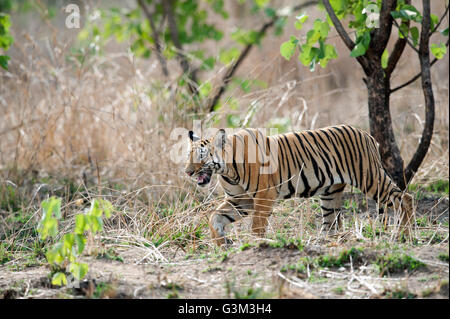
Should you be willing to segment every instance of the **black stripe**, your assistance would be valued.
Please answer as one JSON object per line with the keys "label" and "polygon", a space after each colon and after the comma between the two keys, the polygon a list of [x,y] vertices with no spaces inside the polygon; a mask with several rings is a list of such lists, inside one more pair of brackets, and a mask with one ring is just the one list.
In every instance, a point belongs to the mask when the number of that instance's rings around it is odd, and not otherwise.
{"label": "black stripe", "polygon": [[[339,151],[334,143],[331,139],[331,138],[326,131],[322,130],[322,131],[328,139],[332,146],[333,146],[335,154],[337,155],[339,162],[342,168],[344,168],[340,152]],[[345,181],[335,157],[334,155],[333,157],[334,165],[342,183],[346,182]]]}
{"label": "black stripe", "polygon": [[[352,185],[353,184],[353,180],[352,175],[350,170],[350,166],[347,159],[347,156],[345,156],[345,150],[344,146],[341,140],[337,134],[337,133],[331,130],[330,131],[330,132],[335,139],[337,143],[339,143],[342,148],[342,149],[344,152],[343,156],[341,157],[345,160],[343,161],[341,159],[341,163],[343,168],[347,174],[350,180],[350,184]],[[344,167],[344,161],[345,161],[346,167]],[[340,158],[340,154],[338,157]],[[338,153],[339,155],[339,152]]]}
{"label": "black stripe", "polygon": [[[350,143],[347,143],[347,139],[344,133],[342,133],[343,137],[344,137],[344,141],[348,149],[350,155],[353,172],[353,173],[355,177],[355,182],[356,182],[354,186],[358,188],[359,188],[358,178],[354,164],[356,161],[356,151],[354,145],[355,144],[351,142],[351,138],[350,135],[344,125],[342,128],[348,136],[348,142]],[[353,160],[353,154],[355,155],[355,158]],[[352,151],[350,148],[350,145],[353,150],[353,153]]]}
{"label": "black stripe", "polygon": [[[289,158],[286,153],[287,168],[288,170],[287,180],[288,182],[289,194],[284,196],[285,199],[291,198],[294,193],[295,195],[295,189],[292,184],[291,177],[291,171],[290,167]],[[282,138],[281,141],[286,151],[286,147],[284,142]],[[287,142],[287,145],[290,151],[292,156],[292,152]],[[282,135],[282,136],[286,138],[285,135]]]}
{"label": "black stripe", "polygon": [[226,218],[231,222],[229,223],[232,223],[236,220],[234,218],[226,214],[220,214],[220,215],[225,217]]}
{"label": "black stripe", "polygon": [[294,134],[299,142],[301,147],[302,147],[303,152],[305,153],[308,159],[309,161],[310,159],[310,157],[309,152],[307,152],[305,147],[301,138],[298,134],[294,132]]}

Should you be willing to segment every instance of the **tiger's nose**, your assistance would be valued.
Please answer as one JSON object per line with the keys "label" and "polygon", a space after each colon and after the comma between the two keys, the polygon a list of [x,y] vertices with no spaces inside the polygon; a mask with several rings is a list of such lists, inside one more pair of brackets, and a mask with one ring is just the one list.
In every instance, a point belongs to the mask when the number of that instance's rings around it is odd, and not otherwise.
{"label": "tiger's nose", "polygon": [[185,171],[188,176],[190,176],[195,172],[191,170],[187,170]]}

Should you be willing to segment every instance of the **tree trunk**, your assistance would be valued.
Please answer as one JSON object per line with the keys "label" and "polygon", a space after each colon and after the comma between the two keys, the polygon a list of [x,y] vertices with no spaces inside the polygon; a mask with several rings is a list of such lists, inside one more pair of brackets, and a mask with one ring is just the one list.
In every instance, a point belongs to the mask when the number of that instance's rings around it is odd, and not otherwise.
{"label": "tree trunk", "polygon": [[404,175],[404,164],[393,132],[389,101],[390,97],[390,78],[386,77],[380,63],[372,63],[373,68],[371,74],[368,74],[365,80],[368,90],[368,97],[369,119],[371,134],[379,144],[379,148],[382,162],[384,168],[400,189],[404,190],[406,186]]}

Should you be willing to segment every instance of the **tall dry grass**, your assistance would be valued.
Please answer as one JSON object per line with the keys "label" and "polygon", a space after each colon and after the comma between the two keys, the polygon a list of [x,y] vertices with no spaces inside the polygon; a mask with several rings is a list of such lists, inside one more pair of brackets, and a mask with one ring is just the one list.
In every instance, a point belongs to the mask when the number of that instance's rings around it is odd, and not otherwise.
{"label": "tall dry grass", "polygon": [[[237,73],[239,79],[259,80],[267,83],[267,87],[257,87],[247,94],[234,85],[224,95],[234,98],[240,107],[234,110],[227,101],[216,115],[188,113],[192,101],[182,98],[176,83],[180,71],[176,61],[169,61],[170,78],[165,79],[155,58],[145,60],[134,57],[128,50],[129,42],[119,45],[113,42],[107,45],[102,55],[84,54],[82,63],[70,49],[76,44],[77,31],[64,29],[61,16],[54,21],[44,21],[39,17],[13,16],[13,33],[15,42],[11,51],[10,72],[0,71],[0,165],[3,184],[30,185],[30,199],[39,198],[41,186],[48,181],[57,184],[58,178],[70,178],[78,187],[76,196],[67,198],[68,217],[77,211],[76,199],[102,195],[110,199],[122,213],[109,223],[116,237],[132,235],[139,243],[160,238],[177,242],[177,233],[194,234],[188,240],[195,243],[196,232],[206,224],[205,212],[219,200],[210,190],[199,190],[183,173],[183,165],[170,161],[169,152],[176,142],[169,137],[175,127],[191,128],[193,119],[199,117],[204,119],[204,126],[225,126],[227,114],[237,114],[250,127],[266,127],[276,118],[289,118],[289,129],[308,129],[344,123],[368,129],[367,91],[362,81],[362,72],[335,34],[331,36],[331,42],[336,44],[340,58],[329,63],[328,67],[312,73],[295,59],[288,62],[279,55],[279,46],[291,34],[298,33],[290,20],[283,36],[276,37],[270,32],[259,47],[254,48]],[[448,55],[433,67],[432,74],[436,105],[435,129],[430,150],[414,181],[421,182],[448,178]],[[424,103],[419,81],[392,95],[391,108],[396,137],[405,160],[411,158],[420,137],[424,118]],[[394,86],[403,83],[419,71],[418,60],[413,51],[407,47],[393,78]],[[237,25],[244,27],[259,25],[261,19],[256,16],[244,16],[238,5],[227,2],[232,17],[219,26],[227,33]],[[223,72],[223,67],[200,75],[216,84]],[[218,52],[218,48],[208,43],[203,46],[210,52]],[[310,21],[322,14],[311,8]],[[94,3],[86,14],[102,4]],[[290,1],[276,1],[281,7]],[[36,204],[30,201],[29,208],[37,209]],[[308,25],[299,33],[305,36]]]}

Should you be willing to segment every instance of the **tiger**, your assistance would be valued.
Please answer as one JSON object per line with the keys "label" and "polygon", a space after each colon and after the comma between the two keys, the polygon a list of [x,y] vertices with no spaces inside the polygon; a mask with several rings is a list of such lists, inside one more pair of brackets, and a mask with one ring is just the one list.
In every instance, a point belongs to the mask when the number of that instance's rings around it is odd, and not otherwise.
{"label": "tiger", "polygon": [[209,139],[198,137],[193,131],[189,131],[189,149],[185,172],[191,178],[196,179],[197,185],[204,187],[210,183],[213,174],[217,174],[219,183],[225,194],[224,199],[209,216],[209,227],[212,240],[219,246],[233,244],[226,236],[226,226],[250,215],[252,219],[252,233],[259,237],[264,237],[267,224],[276,200],[290,198],[294,196],[306,198],[320,196],[322,216],[322,231],[336,232],[342,227],[341,212],[344,190],[347,184],[357,188],[368,197],[378,202],[380,207],[392,207],[401,212],[402,233],[408,235],[414,213],[412,196],[398,188],[384,169],[382,165],[377,143],[373,137],[363,130],[349,125],[337,125],[318,129],[297,131],[269,136],[264,135],[262,130],[246,128],[232,134],[227,134],[226,130],[220,129]]}

